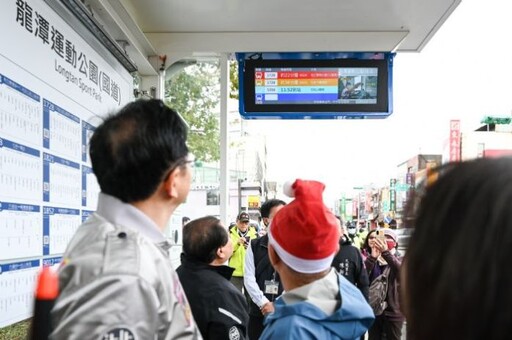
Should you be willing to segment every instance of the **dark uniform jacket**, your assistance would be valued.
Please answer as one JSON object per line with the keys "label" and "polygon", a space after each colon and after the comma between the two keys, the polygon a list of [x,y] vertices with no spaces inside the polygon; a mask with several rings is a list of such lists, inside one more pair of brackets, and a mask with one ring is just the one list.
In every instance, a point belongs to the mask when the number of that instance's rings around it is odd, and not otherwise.
{"label": "dark uniform jacket", "polygon": [[193,315],[204,339],[238,339],[242,340],[247,338],[247,328],[248,322],[247,303],[245,298],[241,292],[229,281],[234,269],[227,266],[213,266],[195,261],[182,254],[181,260],[182,264],[177,270],[178,275],[192,310]]}
{"label": "dark uniform jacket", "polygon": [[340,249],[333,259],[332,266],[349,281],[359,288],[359,289],[368,302],[369,288],[369,280],[367,272],[364,267],[363,259],[360,250],[352,245],[350,241],[345,237],[340,237]]}
{"label": "dark uniform jacket", "polygon": [[[279,283],[277,295],[268,294],[264,294],[269,301],[275,301],[276,298],[282,294],[283,290],[282,284],[280,281],[279,275],[274,269],[270,262],[268,254],[268,234],[262,237],[251,241],[251,248],[253,252],[254,260],[256,282],[262,292],[265,292],[265,281],[269,280],[273,280]],[[260,308],[250,299],[250,315],[261,316]]]}

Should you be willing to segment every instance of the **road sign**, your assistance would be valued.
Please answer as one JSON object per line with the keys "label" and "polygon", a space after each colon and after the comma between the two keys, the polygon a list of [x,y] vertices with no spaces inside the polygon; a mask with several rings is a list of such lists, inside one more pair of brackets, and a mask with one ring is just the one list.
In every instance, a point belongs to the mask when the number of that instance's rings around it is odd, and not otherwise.
{"label": "road sign", "polygon": [[397,191],[406,191],[410,189],[411,187],[411,185],[410,184],[400,183],[398,184],[396,184],[395,189]]}

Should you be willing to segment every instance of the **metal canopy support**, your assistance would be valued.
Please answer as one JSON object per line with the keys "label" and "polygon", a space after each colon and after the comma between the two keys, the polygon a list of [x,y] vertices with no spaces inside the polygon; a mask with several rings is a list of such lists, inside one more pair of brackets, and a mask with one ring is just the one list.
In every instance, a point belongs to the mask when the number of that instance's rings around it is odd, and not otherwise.
{"label": "metal canopy support", "polygon": [[228,54],[223,52],[220,56],[220,105],[220,219],[226,227],[229,225],[228,215],[229,193],[229,178],[228,155],[228,94],[229,71],[228,58]]}
{"label": "metal canopy support", "polygon": [[129,73],[137,71],[137,67],[124,50],[116,41],[95,18],[81,1],[77,0],[62,0],[58,2],[50,0],[46,0],[51,7],[60,15],[62,15],[62,11],[60,11],[58,6],[59,4],[65,6],[92,34],[117,60]]}

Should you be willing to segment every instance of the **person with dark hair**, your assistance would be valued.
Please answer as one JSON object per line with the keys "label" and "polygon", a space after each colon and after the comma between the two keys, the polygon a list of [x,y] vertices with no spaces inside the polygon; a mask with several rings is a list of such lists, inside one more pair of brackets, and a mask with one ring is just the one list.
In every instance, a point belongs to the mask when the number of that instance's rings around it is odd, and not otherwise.
{"label": "person with dark hair", "polygon": [[363,335],[374,320],[373,312],[359,290],[331,267],[332,260],[339,247],[340,230],[333,213],[324,205],[322,195],[325,187],[321,182],[297,179],[293,184],[285,186],[285,193],[296,198],[292,202],[283,207],[274,217],[270,226],[268,250],[270,262],[279,274],[285,291],[274,305],[274,312],[267,315],[264,321],[264,329],[260,339],[346,339],[358,339]]}
{"label": "person with dark hair", "polygon": [[235,269],[232,276],[231,281],[238,289],[246,295],[247,299],[249,299],[244,287],[244,266],[246,250],[249,245],[251,240],[258,237],[256,229],[249,224],[250,220],[250,215],[246,212],[242,210],[237,217],[235,226],[230,229],[230,236],[233,243],[233,254],[229,260],[229,266]]}
{"label": "person with dark hair", "polygon": [[497,158],[482,158],[456,163],[451,163],[432,170],[426,181],[426,185],[420,186],[408,201],[404,220],[407,227],[415,226],[405,255],[402,285],[404,296],[404,309],[411,340],[438,340],[453,339],[476,340],[482,339],[503,340],[512,338],[512,306],[511,301],[512,273],[508,268],[510,257],[508,252],[512,247],[512,220],[510,215],[512,198],[512,157]]}
{"label": "person with dark hair", "polygon": [[369,281],[367,272],[364,266],[362,255],[359,249],[352,245],[345,226],[343,225],[340,217],[336,215],[341,232],[339,244],[340,249],[333,258],[332,266],[342,275],[359,289],[367,301],[368,297]]}
{"label": "person with dark hair", "polygon": [[163,233],[174,210],[185,201],[189,191],[192,174],[188,165],[191,161],[186,142],[188,129],[179,115],[159,100],[138,100],[128,104],[117,113],[109,116],[96,129],[90,141],[90,156],[93,170],[101,189],[98,200],[97,211],[81,225],[67,246],[59,272],[60,292],[52,312],[54,328],[52,339],[106,339],[122,337],[128,339],[195,339],[200,335],[177,275],[172,268],[169,256],[170,245]]}
{"label": "person with dark hair", "polygon": [[244,295],[229,281],[234,269],[223,264],[231,257],[233,250],[233,245],[226,229],[216,217],[208,216],[188,222],[183,229],[183,251],[181,259],[181,266],[176,270],[189,301],[194,316],[204,339],[246,339],[248,319],[247,304]]}
{"label": "person with dark hair", "polygon": [[[249,339],[258,339],[263,330],[263,322],[264,316],[274,311],[273,304],[276,298],[282,294],[283,288],[279,276],[270,263],[268,256],[268,234],[256,239],[252,240],[247,250],[245,257],[245,262],[244,285],[250,297],[249,306]],[[275,215],[286,203],[278,199],[269,199],[261,205],[260,212],[265,228],[267,228]]]}
{"label": "person with dark hair", "polygon": [[279,211],[279,207],[286,205],[286,203],[279,199],[277,199],[273,198],[275,199],[270,199],[266,201],[261,205],[260,210],[262,221],[266,228],[268,229],[273,217]]}
{"label": "person with dark hair", "polygon": [[[339,244],[339,250],[334,257],[331,265],[338,273],[342,275],[359,289],[366,300],[368,301],[369,283],[368,275],[366,270],[364,264],[360,249],[352,245],[351,239],[347,231],[347,227],[343,223],[340,216],[335,215],[341,232]],[[365,335],[363,334],[360,339],[365,340]]]}
{"label": "person with dark hair", "polygon": [[183,216],[182,219],[182,227],[183,227],[191,220],[190,217],[186,216]]}
{"label": "person with dark hair", "polygon": [[364,247],[367,254],[365,261],[365,266],[369,276],[370,286],[381,274],[386,273],[387,279],[387,290],[385,298],[385,308],[381,314],[377,315],[374,323],[368,332],[369,340],[401,340],[402,328],[404,321],[404,317],[400,309],[400,271],[402,259],[397,250],[397,236],[395,232],[388,228],[383,228],[370,231],[365,241]]}

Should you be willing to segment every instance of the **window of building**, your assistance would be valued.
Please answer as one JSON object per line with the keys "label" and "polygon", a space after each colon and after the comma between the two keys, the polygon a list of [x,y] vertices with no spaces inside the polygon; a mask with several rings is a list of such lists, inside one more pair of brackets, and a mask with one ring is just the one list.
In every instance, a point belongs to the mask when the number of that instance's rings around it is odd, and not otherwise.
{"label": "window of building", "polygon": [[220,205],[220,195],[219,190],[215,189],[213,190],[208,190],[206,195],[207,201],[207,205],[209,206],[216,205],[214,206]]}

